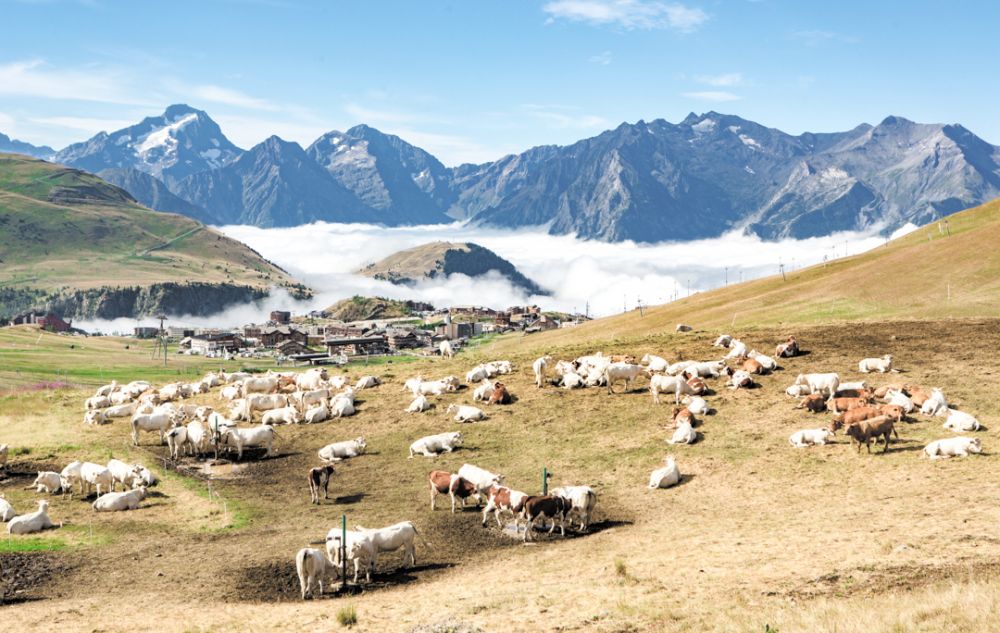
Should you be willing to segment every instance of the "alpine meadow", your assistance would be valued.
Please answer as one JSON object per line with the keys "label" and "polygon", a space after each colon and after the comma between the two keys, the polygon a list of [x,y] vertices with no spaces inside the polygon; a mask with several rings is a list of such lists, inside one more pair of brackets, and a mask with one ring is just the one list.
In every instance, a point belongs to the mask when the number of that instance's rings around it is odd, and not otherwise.
{"label": "alpine meadow", "polygon": [[307,0],[146,3],[57,0],[0,3],[6,42],[0,53],[0,522],[0,611],[10,631],[358,631],[424,633],[550,632],[981,632],[1000,623],[1000,408],[1000,373],[991,366],[1000,341],[1000,130],[987,104],[1000,96],[986,69],[1000,61],[992,34],[1000,9],[989,3],[846,3],[824,6],[775,0],[554,0],[442,4],[390,0],[354,5]]}

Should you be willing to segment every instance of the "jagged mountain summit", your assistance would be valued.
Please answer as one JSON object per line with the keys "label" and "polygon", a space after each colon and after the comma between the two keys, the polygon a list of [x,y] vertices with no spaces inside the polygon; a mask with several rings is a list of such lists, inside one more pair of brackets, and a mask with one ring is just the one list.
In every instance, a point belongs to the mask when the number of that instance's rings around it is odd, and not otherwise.
{"label": "jagged mountain summit", "polygon": [[[819,236],[846,230],[893,230],[909,222],[920,224],[1000,196],[1000,150],[959,125],[920,124],[892,115],[876,125],[862,124],[847,132],[790,134],[734,116],[712,112],[689,115],[676,125],[661,119],[629,123],[566,146],[541,146],[488,163],[447,168],[426,151],[365,125],[324,134],[306,149],[274,137],[244,153],[230,143],[205,112],[177,104],[161,115],[111,134],[104,133],[55,153],[56,161],[93,172],[135,169],[161,181],[163,185],[114,172],[116,181],[144,203],[187,214],[209,223],[241,222],[264,226],[288,226],[316,221],[367,222],[393,226],[467,220],[475,224],[508,228],[543,226],[552,234],[574,234],[591,240],[652,242],[714,237],[735,229],[770,238]],[[174,198],[152,192],[164,188],[193,207],[184,211]]]}
{"label": "jagged mountain summit", "polygon": [[29,143],[13,139],[0,132],[0,153],[11,153],[24,155],[45,160],[51,159],[57,151],[48,146],[36,146]]}
{"label": "jagged mountain summit", "polygon": [[151,175],[170,186],[191,174],[224,166],[240,155],[241,151],[226,138],[217,124],[204,112],[183,104],[177,104],[168,107],[162,115],[143,119],[139,124],[110,133],[102,132],[84,142],[71,145],[57,153],[54,158],[56,162],[95,173],[111,168],[133,168]]}

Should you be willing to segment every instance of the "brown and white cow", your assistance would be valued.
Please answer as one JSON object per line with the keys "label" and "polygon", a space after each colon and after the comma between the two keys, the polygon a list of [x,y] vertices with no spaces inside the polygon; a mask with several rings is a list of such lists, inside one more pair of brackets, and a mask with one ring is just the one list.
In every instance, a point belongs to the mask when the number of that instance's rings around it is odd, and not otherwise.
{"label": "brown and white cow", "polygon": [[482,526],[486,526],[488,514],[493,511],[498,526],[503,527],[500,517],[503,512],[510,512],[513,516],[515,527],[515,531],[519,533],[519,518],[523,509],[524,501],[530,496],[525,493],[500,485],[493,485],[488,492],[488,501],[483,513]]}
{"label": "brown and white cow", "polygon": [[552,522],[548,533],[552,535],[558,522],[562,536],[565,536],[565,518],[572,508],[572,502],[564,497],[548,495],[530,496],[524,500],[522,515],[526,522],[524,541],[532,540],[531,533],[536,521],[540,519],[547,519]]}
{"label": "brown and white cow", "polygon": [[789,336],[787,341],[776,346],[775,352],[775,356],[780,358],[783,357],[792,357],[798,355],[800,350],[797,342],[794,336]]}
{"label": "brown and white cow", "polygon": [[319,494],[322,488],[324,499],[328,499],[328,487],[331,476],[334,474],[334,468],[331,464],[310,469],[308,477],[311,495],[311,503],[320,504]]}
{"label": "brown and white cow", "polygon": [[704,379],[699,376],[695,376],[688,379],[687,382],[691,388],[692,394],[698,396],[703,395],[707,392],[708,388],[707,384]]}
{"label": "brown and white cow", "polygon": [[435,502],[437,494],[446,494],[450,497],[452,513],[456,512],[456,498],[460,499],[463,509],[467,498],[477,495],[476,487],[471,483],[458,475],[443,471],[434,470],[429,475],[429,480],[431,500],[431,509],[435,511]]}
{"label": "brown and white cow", "polygon": [[487,404],[493,405],[494,404],[510,404],[512,401],[511,397],[504,384],[500,382],[496,382],[492,393]]}

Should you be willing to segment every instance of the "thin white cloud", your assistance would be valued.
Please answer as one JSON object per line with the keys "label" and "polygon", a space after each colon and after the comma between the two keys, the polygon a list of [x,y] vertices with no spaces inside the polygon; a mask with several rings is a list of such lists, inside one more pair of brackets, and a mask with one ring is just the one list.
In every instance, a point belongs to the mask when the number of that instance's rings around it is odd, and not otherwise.
{"label": "thin white cloud", "polygon": [[593,128],[604,127],[608,126],[608,121],[602,117],[578,112],[578,107],[529,104],[523,104],[520,109],[523,113],[546,122],[556,128]]}
{"label": "thin white cloud", "polygon": [[608,66],[613,60],[613,55],[611,51],[603,51],[603,52],[592,56],[588,58],[588,62],[600,65]]}
{"label": "thin white cloud", "polygon": [[272,135],[276,135],[285,140],[297,142],[305,148],[323,134],[333,129],[331,125],[318,121],[286,120],[278,118],[272,118],[238,115],[220,114],[211,116],[218,122],[224,133],[233,143],[242,148],[249,148],[261,142]]}
{"label": "thin white cloud", "polygon": [[411,123],[416,121],[421,118],[410,113],[369,108],[356,103],[348,103],[343,107],[344,111],[358,121],[374,125],[390,123]]}
{"label": "thin white cloud", "polygon": [[173,80],[165,81],[165,86],[184,100],[188,100],[196,102],[207,102],[231,106],[244,109],[266,111],[279,111],[283,109],[280,105],[265,99],[254,97],[238,90],[212,84],[196,85],[189,85]]}
{"label": "thin white cloud", "polygon": [[709,19],[709,15],[699,8],[692,8],[679,3],[668,3],[656,1],[634,0],[555,0],[544,5],[543,10],[549,17],[549,22],[559,19],[605,26],[617,26],[628,30],[637,29],[669,29],[684,33],[692,32]]}
{"label": "thin white cloud", "polygon": [[742,99],[740,96],[727,91],[695,91],[693,92],[683,92],[682,96],[693,99],[718,103],[736,101]]}
{"label": "thin white cloud", "polygon": [[733,87],[743,85],[745,80],[741,73],[727,73],[716,75],[696,75],[695,79],[698,83],[718,87]]}
{"label": "thin white cloud", "polygon": [[64,116],[54,116],[52,117],[33,117],[28,120],[33,123],[45,126],[51,126],[84,132],[89,135],[93,135],[103,131],[107,132],[121,129],[132,125],[137,121],[122,119],[110,119]]}
{"label": "thin white cloud", "polygon": [[0,64],[0,95],[29,97],[69,101],[84,101],[126,105],[151,105],[146,99],[137,96],[128,89],[125,80],[119,72],[98,67],[54,69],[41,58]]}

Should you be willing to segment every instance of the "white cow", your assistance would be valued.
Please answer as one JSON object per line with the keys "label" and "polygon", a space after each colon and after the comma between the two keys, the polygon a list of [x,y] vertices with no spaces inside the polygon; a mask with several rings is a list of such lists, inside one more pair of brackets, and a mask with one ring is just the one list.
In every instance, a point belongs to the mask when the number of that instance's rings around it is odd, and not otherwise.
{"label": "white cow", "polygon": [[470,384],[487,379],[491,377],[490,373],[486,366],[482,365],[478,365],[466,373],[466,382]]}
{"label": "white cow", "polygon": [[85,402],[85,407],[87,410],[108,408],[112,404],[108,396],[94,396],[89,398]]}
{"label": "white cow", "polygon": [[84,420],[84,424],[89,425],[101,425],[109,423],[111,422],[107,417],[105,412],[100,410],[90,410],[85,413]]}
{"label": "white cow", "polygon": [[452,358],[455,353],[454,349],[449,340],[442,340],[439,345],[439,352],[442,357]]}
{"label": "white cow", "polygon": [[689,420],[685,419],[678,423],[678,425],[671,439],[666,441],[670,444],[694,444],[697,440],[697,434]]}
{"label": "white cow", "polygon": [[248,395],[254,393],[263,393],[265,394],[277,392],[279,380],[277,376],[270,376],[254,377],[250,376],[242,380],[243,392]]}
{"label": "white cow", "polygon": [[112,382],[97,389],[94,396],[108,396],[114,392],[118,389],[118,384],[116,380],[112,380]]}
{"label": "white cow", "polygon": [[682,370],[684,375],[688,377],[707,377],[718,378],[725,367],[724,361],[711,361],[709,362],[691,362]]}
{"label": "white cow", "polygon": [[328,374],[326,368],[313,368],[295,376],[295,382],[296,388],[301,391],[308,391],[320,389],[328,378]]}
{"label": "white cow", "polygon": [[95,488],[98,498],[103,494],[111,492],[113,487],[114,479],[111,472],[106,466],[90,462],[84,462],[81,467],[80,473],[84,488],[84,494],[89,495],[92,486]]}
{"label": "white cow", "polygon": [[656,470],[651,473],[648,486],[653,489],[660,488],[667,488],[676,485],[680,480],[680,473],[673,455],[665,458],[666,465]]}
{"label": "white cow", "polygon": [[262,424],[273,425],[279,423],[283,423],[287,425],[297,424],[302,421],[301,415],[296,407],[291,406],[265,411],[262,417]]}
{"label": "white cow", "polygon": [[64,495],[68,493],[71,498],[78,483],[82,495],[84,488],[81,471],[83,462],[75,460],[62,469],[60,476],[60,486]]}
{"label": "white cow", "polygon": [[977,454],[982,452],[981,443],[979,438],[958,436],[951,438],[937,440],[930,443],[924,449],[925,454],[932,459],[955,457],[965,457],[972,453]]}
{"label": "white cow", "polygon": [[426,396],[420,395],[415,398],[406,409],[406,412],[411,413],[417,413],[425,411],[431,408],[431,404]]}
{"label": "white cow", "polygon": [[707,402],[704,398],[697,396],[689,396],[684,397],[681,402],[686,404],[688,411],[695,415],[707,415],[711,410]]}
{"label": "white cow", "polygon": [[838,373],[814,373],[812,374],[799,374],[794,383],[796,385],[806,385],[809,389],[809,393],[819,393],[828,397],[833,396],[839,388],[840,381]]}
{"label": "white cow", "polygon": [[650,389],[654,403],[660,404],[659,394],[664,393],[673,394],[675,397],[675,404],[679,403],[682,395],[694,395],[694,390],[682,376],[656,375],[650,376]]}
{"label": "white cow", "polygon": [[943,425],[944,428],[960,432],[978,431],[981,427],[979,421],[969,413],[957,410],[949,409],[949,414]]}
{"label": "white cow", "polygon": [[809,386],[804,384],[796,384],[791,386],[786,389],[786,394],[793,397],[799,397],[811,394],[811,390]]}
{"label": "white cow", "polygon": [[241,420],[252,421],[254,411],[267,411],[286,407],[289,405],[287,396],[280,394],[271,394],[258,393],[254,394],[248,394],[246,398],[242,400],[242,407],[234,407],[234,418]]}
{"label": "white cow", "polygon": [[315,596],[314,587],[318,586],[318,595],[322,597],[324,581],[330,579],[335,580],[339,575],[339,569],[327,557],[321,550],[310,548],[301,548],[296,555],[296,569],[300,584],[302,600]]}
{"label": "white cow", "polygon": [[237,372],[227,373],[223,370],[219,370],[219,375],[225,383],[229,384],[240,383],[244,380],[253,376],[250,373],[246,372]]}
{"label": "white cow", "polygon": [[881,358],[865,358],[860,361],[858,367],[860,373],[868,373],[873,371],[877,371],[880,373],[885,373],[892,370],[892,356],[887,354]]}
{"label": "white cow", "polygon": [[48,501],[41,499],[38,503],[38,510],[32,513],[15,517],[8,522],[7,527],[8,534],[26,534],[38,532],[49,528],[60,527],[53,523],[47,515]]}
{"label": "white cow", "polygon": [[645,365],[647,372],[665,372],[671,364],[668,361],[661,357],[646,353],[639,362],[644,365]]}
{"label": "white cow", "polygon": [[480,409],[476,407],[468,405],[462,405],[450,404],[446,410],[447,414],[455,413],[454,420],[461,422],[468,422],[487,419],[485,413]]}
{"label": "white cow", "polygon": [[489,371],[494,375],[499,374],[504,375],[513,373],[513,366],[510,360],[499,360],[497,361],[490,361],[485,364]]}
{"label": "white cow", "polygon": [[916,407],[912,400],[901,391],[890,390],[886,393],[885,400],[887,404],[899,406],[908,414],[912,413],[916,408]]}
{"label": "white cow", "polygon": [[371,535],[375,549],[375,557],[372,563],[373,568],[377,562],[377,558],[380,553],[393,551],[404,548],[403,565],[407,568],[415,564],[415,551],[414,542],[417,531],[412,522],[405,521],[387,527],[376,529],[368,529],[357,525],[354,530]]}
{"label": "white cow", "polygon": [[733,338],[731,335],[726,334],[722,334],[711,344],[715,347],[719,347],[728,348]]}
{"label": "white cow", "polygon": [[684,372],[690,367],[699,363],[697,361],[687,360],[679,361],[671,364],[667,367],[665,372],[669,375],[678,375]]}
{"label": "white cow", "polygon": [[135,401],[130,403],[110,407],[104,411],[104,416],[107,418],[112,418],[129,417],[135,414],[138,405]]}
{"label": "white cow", "polygon": [[303,423],[308,424],[323,422],[331,418],[331,412],[329,404],[325,402],[320,402],[319,404],[308,409],[302,419]]}
{"label": "white cow", "polygon": [[582,376],[574,372],[569,372],[562,375],[561,382],[561,386],[567,389],[581,388],[585,384]]}
{"label": "white cow", "polygon": [[486,495],[491,487],[495,485],[500,486],[504,479],[504,475],[495,474],[474,465],[464,463],[457,473],[458,476],[471,483],[476,489],[478,495]]}
{"label": "white cow", "polygon": [[188,434],[188,430],[186,426],[178,426],[169,430],[165,435],[169,452],[171,459],[176,461],[183,452],[188,452],[189,443]]}
{"label": "white cow", "polygon": [[488,401],[490,398],[495,388],[493,381],[487,378],[484,378],[481,384],[473,391],[473,401]]}
{"label": "white cow", "polygon": [[120,483],[123,490],[131,489],[140,484],[139,474],[140,466],[135,464],[130,464],[118,459],[111,459],[107,464],[107,468],[111,472],[112,478],[112,491],[114,491],[116,485]]}
{"label": "white cow", "polygon": [[97,512],[109,512],[133,510],[138,509],[140,502],[146,497],[146,491],[145,487],[139,487],[133,490],[125,492],[115,492],[109,493],[97,499],[92,505],[93,509]]}
{"label": "white cow", "polygon": [[552,363],[553,359],[550,355],[546,355],[535,360],[532,365],[536,387],[541,388],[544,383],[549,365]]}
{"label": "white cow", "polygon": [[613,393],[613,385],[618,381],[624,381],[625,385],[625,391],[627,392],[631,386],[631,383],[646,370],[640,365],[622,362],[608,364],[603,373],[603,377],[607,384],[608,394]]}
{"label": "white cow", "polygon": [[52,494],[59,490],[62,486],[62,480],[60,474],[52,471],[37,471],[37,476],[34,481],[27,489],[34,488],[37,493],[43,493],[41,492]]}
{"label": "white cow", "polygon": [[[359,571],[363,566],[366,571],[366,581],[371,583],[371,574],[377,554],[373,534],[351,530],[347,530],[346,535],[346,563],[353,563],[354,569],[354,583],[358,582]],[[329,531],[326,538],[327,557],[338,570],[341,565],[341,548],[342,532],[341,528],[334,528]]]}
{"label": "white cow", "polygon": [[921,413],[925,415],[936,416],[948,416],[950,411],[948,404],[941,390],[937,388],[933,388],[930,395],[921,407]]}
{"label": "white cow", "polygon": [[358,391],[364,389],[373,388],[379,384],[379,379],[374,376],[363,376],[355,383],[354,389]]}
{"label": "white cow", "polygon": [[332,400],[330,406],[331,410],[330,413],[331,417],[338,418],[354,415],[356,411],[352,394],[350,397],[338,396]]}
{"label": "white cow", "polygon": [[425,395],[441,395],[447,392],[455,391],[457,388],[451,381],[440,380],[434,381],[422,381],[414,386],[411,390],[414,396]]}
{"label": "white cow", "polygon": [[769,371],[774,371],[778,366],[776,361],[772,357],[759,353],[755,349],[748,352],[747,356],[761,364],[763,368]]}
{"label": "white cow", "polygon": [[160,439],[160,444],[164,444],[164,436],[165,432],[177,423],[183,420],[183,413],[179,412],[172,412],[161,411],[148,414],[138,414],[134,415],[131,421],[132,435],[132,441],[135,446],[139,446],[139,432],[158,432]]}
{"label": "white cow", "polygon": [[272,426],[262,425],[246,428],[227,428],[221,435],[222,444],[237,446],[237,460],[241,459],[245,448],[254,447],[266,447],[266,456],[270,457],[274,454],[273,449],[273,442],[277,434]]}
{"label": "white cow", "polygon": [[8,522],[16,516],[16,512],[8,501],[7,501],[2,493],[0,493],[0,521],[4,522]]}
{"label": "white cow", "polygon": [[305,409],[312,405],[318,404],[332,397],[334,393],[331,389],[327,388],[314,389],[316,390],[295,392],[289,396],[290,402],[296,404],[300,409]]}
{"label": "white cow", "polygon": [[412,443],[409,448],[409,457],[413,458],[415,454],[419,454],[429,457],[433,457],[443,452],[451,452],[457,447],[463,445],[463,439],[460,432],[447,432],[421,438]]}
{"label": "white cow", "polygon": [[242,383],[237,383],[233,384],[228,384],[221,390],[220,395],[225,399],[232,401],[243,397],[244,395],[243,387]]}
{"label": "white cow", "polygon": [[742,388],[748,388],[754,385],[752,376],[748,371],[742,370],[738,370],[733,373],[728,382],[730,389],[736,390]]}
{"label": "white cow", "polygon": [[727,359],[741,358],[747,354],[748,348],[746,344],[741,341],[735,339],[731,341],[729,347],[730,351],[723,357]]}
{"label": "white cow", "polygon": [[366,449],[366,443],[364,437],[359,437],[353,440],[343,441],[330,444],[319,450],[318,454],[321,459],[328,462],[333,461],[356,457],[362,455]]}
{"label": "white cow", "polygon": [[821,428],[819,429],[807,429],[798,431],[792,434],[789,438],[789,442],[793,447],[800,448],[804,448],[813,445],[825,445],[827,441],[833,439],[834,434],[829,428]]}
{"label": "white cow", "polygon": [[572,517],[576,517],[580,523],[580,532],[586,532],[590,524],[597,501],[597,494],[590,486],[564,486],[550,491],[551,495],[563,497],[571,502],[571,510],[564,516],[572,529],[573,523]]}

